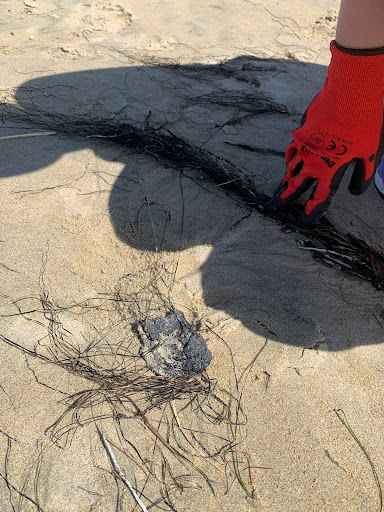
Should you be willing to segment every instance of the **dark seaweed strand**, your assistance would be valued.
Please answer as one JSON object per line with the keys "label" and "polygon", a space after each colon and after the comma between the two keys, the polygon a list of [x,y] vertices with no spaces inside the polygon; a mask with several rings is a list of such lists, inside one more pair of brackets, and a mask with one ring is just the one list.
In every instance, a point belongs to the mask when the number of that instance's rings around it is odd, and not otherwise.
{"label": "dark seaweed strand", "polygon": [[302,211],[300,205],[294,205],[283,211],[277,211],[268,207],[269,196],[258,192],[251,178],[229,161],[199,148],[166,130],[157,130],[150,127],[140,128],[128,123],[97,119],[93,120],[75,119],[59,115],[46,114],[33,110],[27,110],[3,104],[7,119],[14,121],[26,121],[33,125],[67,135],[95,139],[105,139],[128,148],[153,155],[178,169],[200,171],[228,192],[233,193],[248,207],[279,223],[283,228],[300,233],[304,237],[303,246],[310,251],[316,259],[328,266],[335,266],[348,273],[368,281],[378,289],[384,289],[384,255],[357,237],[339,231],[324,218],[319,225],[309,227],[304,225],[298,220]]}

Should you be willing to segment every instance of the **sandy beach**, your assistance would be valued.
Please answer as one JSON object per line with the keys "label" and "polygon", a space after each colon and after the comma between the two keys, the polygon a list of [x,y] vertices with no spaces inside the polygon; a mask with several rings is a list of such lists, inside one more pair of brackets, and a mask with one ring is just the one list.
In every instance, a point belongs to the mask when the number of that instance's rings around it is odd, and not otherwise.
{"label": "sandy beach", "polygon": [[[272,195],[286,170],[283,153],[309,102],[322,87],[330,57],[329,44],[335,33],[339,2],[332,0],[313,5],[303,0],[216,2],[178,0],[84,2],[71,0],[15,0],[0,2],[1,103],[0,146],[1,225],[0,232],[0,404],[0,510],[6,512],[89,512],[140,511],[140,506],[126,482],[132,486],[148,511],[375,512],[382,510],[381,486],[384,481],[384,348],[384,292],[335,266],[325,266],[303,247],[301,235],[258,213],[192,166],[179,168],[158,158],[150,144],[140,150],[99,136],[98,126],[130,125],[140,130],[169,134],[240,168],[262,194]],[[204,375],[176,382],[158,377],[146,365],[139,352],[144,323],[174,308],[182,312],[194,331],[205,340],[213,358]],[[384,203],[372,186],[362,197],[349,196],[345,178],[326,216],[339,231],[354,235],[383,253]],[[87,126],[88,136],[67,133],[66,127]],[[124,478],[109,455],[102,435],[107,440]],[[10,114],[17,105],[23,114],[18,120]],[[48,136],[49,123],[63,128]]]}

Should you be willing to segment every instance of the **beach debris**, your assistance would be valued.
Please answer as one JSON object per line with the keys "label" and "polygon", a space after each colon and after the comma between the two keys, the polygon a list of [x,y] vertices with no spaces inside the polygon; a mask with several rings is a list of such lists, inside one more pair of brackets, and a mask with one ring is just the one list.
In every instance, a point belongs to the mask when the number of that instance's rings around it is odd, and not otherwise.
{"label": "beach debris", "polygon": [[146,507],[131,484],[125,476],[109,443],[101,429],[97,427],[98,432],[102,443],[107,452],[112,465],[115,472],[120,478],[126,486],[127,486],[136,502],[140,507],[143,512],[148,512]]}
{"label": "beach debris", "polygon": [[57,131],[43,131],[45,132],[30,133],[26,133],[15,135],[4,136],[0,137],[0,141],[11,140],[19,139],[24,138],[41,137],[48,136],[57,135]]}
{"label": "beach debris", "polygon": [[192,325],[185,319],[184,315],[181,311],[174,309],[169,311],[163,316],[140,322],[144,334],[141,337],[142,346],[139,352],[146,362],[148,367],[156,374],[170,378],[174,378],[182,376],[199,374],[207,368],[211,361],[212,355],[208,348],[205,340],[200,335],[196,333]]}

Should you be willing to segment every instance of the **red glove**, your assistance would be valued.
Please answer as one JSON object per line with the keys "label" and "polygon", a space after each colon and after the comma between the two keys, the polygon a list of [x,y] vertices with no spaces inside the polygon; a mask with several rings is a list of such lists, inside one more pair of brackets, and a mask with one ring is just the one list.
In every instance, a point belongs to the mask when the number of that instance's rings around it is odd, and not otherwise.
{"label": "red glove", "polygon": [[384,87],[384,48],[365,50],[352,50],[342,47],[333,40],[330,46],[332,57],[323,89],[314,99],[307,109],[302,119],[301,126],[293,132],[293,141],[286,150],[287,171],[279,188],[270,202],[270,206],[277,207],[283,206],[293,201],[316,183],[311,195],[305,206],[301,220],[307,224],[318,222],[338,188],[346,168],[351,161],[355,160],[355,167],[349,187],[351,193],[357,195],[365,191],[372,179],[377,165],[384,151],[382,135]]}

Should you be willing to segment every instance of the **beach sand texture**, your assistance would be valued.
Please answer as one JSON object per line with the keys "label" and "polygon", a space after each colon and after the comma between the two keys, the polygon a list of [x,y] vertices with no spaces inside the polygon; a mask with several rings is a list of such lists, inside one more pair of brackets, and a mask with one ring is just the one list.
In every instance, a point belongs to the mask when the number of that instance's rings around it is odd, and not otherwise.
{"label": "beach sand texture", "polygon": [[[103,431],[127,479],[137,491],[148,510],[264,512],[364,512],[381,510],[380,482],[384,481],[383,397],[384,393],[384,292],[333,267],[325,267],[300,245],[301,236],[254,212],[193,168],[175,169],[151,153],[151,146],[141,153],[102,138],[59,135],[1,140],[0,325],[2,370],[0,374],[0,511],[104,512],[140,510],[127,486],[114,471],[96,426]],[[84,2],[71,0],[15,0],[0,2],[1,102],[21,104],[48,119],[130,124],[168,131],[244,170],[260,191],[271,196],[284,174],[283,152],[309,101],[323,87],[339,2],[330,0],[315,5],[301,0],[218,2],[177,0]],[[162,388],[139,356],[140,321],[164,313],[175,305],[206,341],[213,358],[203,380],[183,383],[186,393],[171,401],[172,386]],[[382,244],[384,204],[372,186],[361,198],[348,195],[346,178],[326,215],[338,229],[358,236],[377,248]],[[48,128],[31,126],[27,118],[17,123],[4,111],[0,137],[41,132]],[[144,383],[160,387],[124,394],[123,386],[136,371]],[[249,151],[243,147],[266,148],[277,153]],[[62,417],[77,397],[84,400]],[[212,390],[207,397],[208,377]]]}

